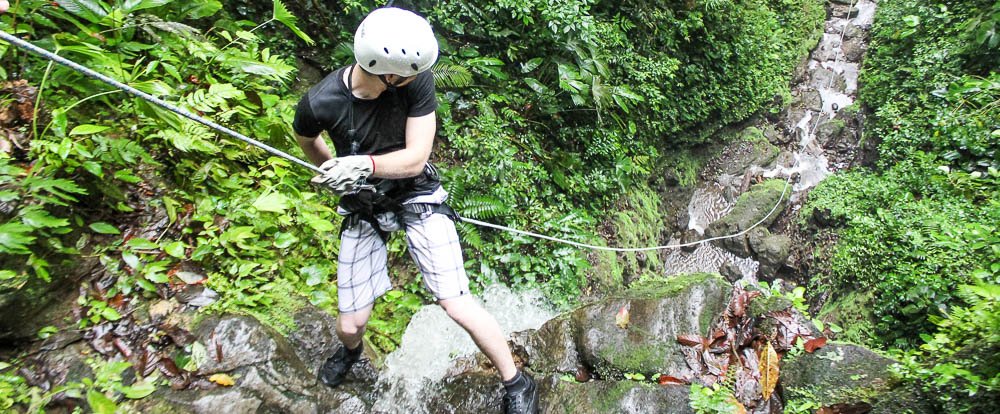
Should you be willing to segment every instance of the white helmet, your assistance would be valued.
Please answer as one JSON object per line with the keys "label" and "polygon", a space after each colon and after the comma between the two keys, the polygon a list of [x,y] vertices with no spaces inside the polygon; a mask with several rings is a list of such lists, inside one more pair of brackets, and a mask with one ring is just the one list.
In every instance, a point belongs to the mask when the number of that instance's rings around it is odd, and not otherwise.
{"label": "white helmet", "polygon": [[354,38],[354,51],[357,62],[368,72],[377,75],[392,74],[407,77],[415,75],[429,69],[435,62],[438,56],[438,44],[430,25],[425,19],[410,11],[392,7],[375,9],[359,25]]}

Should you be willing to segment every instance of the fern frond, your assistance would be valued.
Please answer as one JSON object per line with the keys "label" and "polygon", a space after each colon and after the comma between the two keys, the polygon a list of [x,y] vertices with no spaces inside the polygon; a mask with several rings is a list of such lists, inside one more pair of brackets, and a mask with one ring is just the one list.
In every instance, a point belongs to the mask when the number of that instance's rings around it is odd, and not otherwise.
{"label": "fern frond", "polygon": [[496,198],[487,196],[475,196],[464,199],[461,214],[477,219],[486,218],[490,218],[508,214],[511,209],[507,204]]}
{"label": "fern frond", "polygon": [[478,230],[475,226],[465,223],[457,223],[456,227],[461,237],[464,244],[469,247],[476,250],[482,250],[484,246],[481,236]]}
{"label": "fern frond", "polygon": [[439,62],[432,69],[436,84],[443,87],[458,88],[467,87],[471,85],[473,80],[471,72],[463,66],[450,63],[443,63]]}

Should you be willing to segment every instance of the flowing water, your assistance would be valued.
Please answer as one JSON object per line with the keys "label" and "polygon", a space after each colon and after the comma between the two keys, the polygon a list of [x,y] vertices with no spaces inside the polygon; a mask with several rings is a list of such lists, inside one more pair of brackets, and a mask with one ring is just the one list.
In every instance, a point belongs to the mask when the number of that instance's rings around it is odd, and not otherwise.
{"label": "flowing water", "polygon": [[[818,92],[821,102],[820,111],[806,109],[799,119],[786,120],[788,124],[794,126],[798,144],[787,165],[779,165],[761,173],[766,178],[783,178],[797,173],[800,178],[793,184],[791,200],[796,201],[804,191],[813,187],[831,174],[831,168],[841,168],[845,166],[831,166],[821,146],[816,139],[816,131],[820,124],[833,118],[838,110],[853,104],[857,92],[859,63],[847,61],[843,53],[844,33],[848,26],[865,27],[871,25],[876,4],[869,0],[857,1],[858,14],[855,18],[831,17],[826,24],[826,31],[811,57],[807,67],[811,80],[792,87],[799,94]],[[666,252],[664,259],[667,275],[694,272],[718,272],[726,262],[731,262],[739,268],[745,279],[753,281],[759,264],[751,258],[741,258],[706,242],[690,253],[677,249]],[[709,182],[701,184],[694,192],[687,208],[689,216],[688,228],[702,234],[711,223],[727,214],[736,202],[724,195],[734,192],[739,185],[736,181],[721,176]],[[829,73],[817,74],[820,69]],[[676,238],[671,244],[679,242]]]}
{"label": "flowing water", "polygon": [[[380,389],[384,390],[372,410],[377,413],[399,413],[420,414],[425,413],[426,398],[427,392],[432,391],[435,383],[444,378],[453,366],[456,359],[474,354],[478,349],[466,332],[460,327],[437,305],[426,305],[415,314],[403,335],[400,347],[386,358],[385,367],[381,370],[379,378]],[[486,310],[496,318],[505,334],[531,329],[538,329],[545,322],[555,316],[556,312],[538,291],[516,293],[501,284],[495,284],[488,287],[478,297]]]}

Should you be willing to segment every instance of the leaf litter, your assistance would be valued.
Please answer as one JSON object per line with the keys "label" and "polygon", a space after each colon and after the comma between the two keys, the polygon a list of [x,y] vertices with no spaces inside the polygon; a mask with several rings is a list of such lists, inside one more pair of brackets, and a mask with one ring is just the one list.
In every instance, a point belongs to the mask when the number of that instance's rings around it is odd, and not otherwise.
{"label": "leaf litter", "polygon": [[825,345],[828,339],[810,329],[810,323],[790,307],[772,311],[756,316],[750,314],[747,309],[751,302],[763,294],[759,291],[748,291],[736,286],[726,309],[709,331],[708,338],[694,333],[683,333],[676,337],[686,361],[688,370],[684,372],[663,374],[658,382],[662,385],[697,381],[706,387],[720,382],[732,385],[736,406],[743,412],[769,412],[780,380],[780,359],[801,341],[804,352],[811,353]]}

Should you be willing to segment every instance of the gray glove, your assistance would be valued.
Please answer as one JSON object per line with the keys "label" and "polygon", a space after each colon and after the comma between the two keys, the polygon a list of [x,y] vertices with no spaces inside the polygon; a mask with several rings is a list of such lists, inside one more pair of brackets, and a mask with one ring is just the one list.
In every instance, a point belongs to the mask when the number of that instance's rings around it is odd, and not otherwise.
{"label": "gray glove", "polygon": [[337,194],[341,195],[374,188],[366,183],[366,179],[374,173],[374,163],[372,157],[365,155],[354,155],[343,157],[333,158],[323,163],[320,167],[325,172],[312,178],[310,183],[327,188]]}

